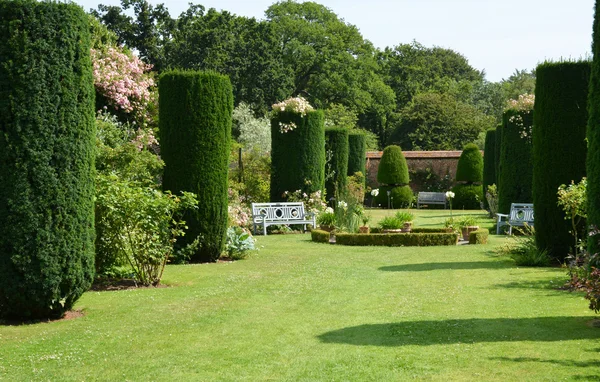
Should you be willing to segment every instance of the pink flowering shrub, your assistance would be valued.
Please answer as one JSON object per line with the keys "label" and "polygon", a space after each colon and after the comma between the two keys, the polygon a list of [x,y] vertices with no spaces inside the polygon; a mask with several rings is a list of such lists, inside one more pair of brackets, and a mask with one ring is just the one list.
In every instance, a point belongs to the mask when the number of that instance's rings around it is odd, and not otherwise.
{"label": "pink flowering shrub", "polygon": [[152,65],[146,64],[133,54],[126,53],[120,48],[110,47],[104,50],[91,49],[91,55],[93,63],[93,73],[96,90],[107,100],[108,104],[116,110],[131,115],[137,121],[145,124],[153,119],[152,111],[156,109],[156,95],[154,91],[156,84],[150,72]]}
{"label": "pink flowering shrub", "polygon": [[239,195],[238,191],[233,188],[228,188],[228,219],[230,227],[249,227],[251,224],[251,217],[250,219],[251,212],[248,206],[244,202],[244,198]]}

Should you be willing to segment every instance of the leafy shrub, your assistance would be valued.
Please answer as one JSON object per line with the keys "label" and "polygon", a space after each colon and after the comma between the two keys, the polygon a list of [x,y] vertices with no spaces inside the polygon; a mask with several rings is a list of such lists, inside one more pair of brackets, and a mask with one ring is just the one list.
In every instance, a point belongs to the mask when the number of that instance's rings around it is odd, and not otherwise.
{"label": "leafy shrub", "polygon": [[414,214],[411,213],[407,211],[398,211],[397,213],[396,211],[395,217],[404,223],[408,222],[412,222],[414,219]]}
{"label": "leafy shrub", "polygon": [[176,193],[183,191],[197,193],[198,209],[186,212],[185,220],[190,228],[183,244],[189,244],[201,235],[203,242],[191,260],[195,262],[215,262],[219,257],[223,249],[227,227],[228,169],[233,103],[233,96],[231,84],[228,78],[219,74],[188,71],[170,71],[162,74],[159,81],[159,112],[161,155],[165,162],[163,189]]}
{"label": "leafy shrub", "polygon": [[510,242],[505,244],[498,249],[498,253],[502,255],[506,255],[512,258],[517,266],[546,267],[550,265],[551,261],[547,251],[538,249],[535,242],[535,229],[529,225],[522,228],[515,228],[524,236],[512,236],[509,238]]}
{"label": "leafy shrub", "polygon": [[[412,184],[416,184],[419,188],[419,190],[429,192],[443,192],[451,188],[454,181],[449,173],[441,177],[431,170],[428,166],[426,169],[409,170],[410,178]],[[432,205],[428,208],[445,208],[441,205]]]}
{"label": "leafy shrub", "polygon": [[587,179],[584,177],[577,185],[572,181],[569,186],[563,185],[559,186],[558,191],[558,206],[561,207],[566,215],[564,219],[570,221],[571,228],[570,232],[574,239],[574,256],[578,257],[578,249],[581,245],[585,246],[585,243],[580,243],[579,237],[581,232],[585,233],[585,224],[582,224],[587,216]]}
{"label": "leafy shrub", "polygon": [[72,4],[18,0],[0,2],[0,233],[0,317],[19,319],[58,318],[68,311],[91,284],[94,272],[94,176],[94,92],[88,17],[79,6]]}
{"label": "leafy shrub", "polygon": [[336,216],[333,209],[329,206],[324,212],[320,213],[317,217],[317,224],[325,226],[334,226],[335,224]]}
{"label": "leafy shrub", "polygon": [[365,193],[365,177],[362,172],[357,172],[348,177],[347,196],[348,198],[352,198],[361,204],[364,203]]}
{"label": "leafy shrub", "polygon": [[314,229],[311,232],[311,239],[313,242],[324,243],[329,243],[330,235],[330,233],[325,231]]}
{"label": "leafy shrub", "polygon": [[239,152],[232,153],[229,175],[229,187],[235,189],[246,204],[265,202],[269,200],[270,193],[271,160],[270,155],[262,153],[262,152],[256,149],[242,151],[241,167],[239,161]]}
{"label": "leafy shrub", "polygon": [[356,199],[348,198],[348,202],[344,201],[339,201],[336,210],[335,208],[336,222],[336,227],[339,231],[346,232],[357,232],[360,224],[361,218],[364,212],[362,204],[358,203]]}
{"label": "leafy shrub", "polygon": [[482,186],[474,184],[458,184],[451,189],[455,193],[455,197],[453,199],[452,204],[455,209],[481,209],[481,204]]}
{"label": "leafy shrub", "polygon": [[297,190],[293,192],[284,191],[284,198],[289,202],[303,202],[305,207],[305,211],[312,213],[317,215],[326,209],[327,207],[320,190],[314,192],[310,194],[305,193],[301,190]]}
{"label": "leafy shrub", "polygon": [[563,260],[571,249],[572,240],[569,232],[572,228],[570,223],[564,219],[564,214],[557,202],[556,189],[562,184],[581,179],[586,174],[585,165],[587,148],[586,135],[586,126],[588,119],[587,107],[581,107],[587,103],[590,73],[590,63],[586,61],[570,62],[544,63],[537,66],[536,73],[533,140],[533,168],[532,187],[534,210],[536,221],[536,241],[539,248],[548,250],[550,256]]}
{"label": "leafy shrub", "polygon": [[461,229],[466,227],[473,226],[477,226],[478,222],[477,218],[475,216],[471,215],[465,215],[454,218],[454,224],[456,227]]}
{"label": "leafy shrub", "polygon": [[227,235],[225,247],[225,251],[230,259],[235,260],[240,260],[246,258],[248,254],[248,252],[256,249],[255,244],[255,240],[247,229],[240,227],[229,227],[227,231]]}
{"label": "leafy shrub", "polygon": [[407,162],[399,146],[392,145],[385,148],[380,161],[377,174],[377,181],[383,184],[393,186],[403,186],[409,184],[409,176]]}
{"label": "leafy shrub", "polygon": [[336,244],[352,246],[443,246],[456,245],[457,237],[455,233],[400,233],[378,234],[361,234],[339,233],[336,236]]}
{"label": "leafy shrub", "polygon": [[[246,152],[256,152],[263,155],[271,152],[271,131],[269,118],[261,117],[257,118],[248,104],[242,102],[233,110],[232,115],[233,122],[232,129],[232,134],[243,146]],[[263,201],[268,200],[263,198]]]}
{"label": "leafy shrub", "polygon": [[498,212],[498,193],[497,188],[495,184],[494,184],[487,186],[486,197],[487,203],[489,211],[489,214],[490,218],[495,218]]}
{"label": "leafy shrub", "polygon": [[390,191],[390,208],[394,209],[401,208],[406,208],[411,206],[414,200],[414,194],[409,186],[381,186],[379,189],[379,194],[375,198],[375,202],[379,205],[384,208],[388,208],[388,196],[387,192]]}
{"label": "leafy shrub", "polygon": [[469,244],[487,244],[488,240],[489,232],[489,230],[481,229],[474,231],[469,234]]}
{"label": "leafy shrub", "polygon": [[456,180],[466,182],[469,184],[482,181],[483,175],[483,158],[479,149],[475,144],[467,144],[464,148],[457,165]]}

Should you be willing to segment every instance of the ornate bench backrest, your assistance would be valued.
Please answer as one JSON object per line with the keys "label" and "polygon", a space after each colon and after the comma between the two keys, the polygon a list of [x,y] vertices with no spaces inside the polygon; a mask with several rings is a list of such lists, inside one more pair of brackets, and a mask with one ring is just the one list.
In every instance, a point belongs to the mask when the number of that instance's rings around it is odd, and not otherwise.
{"label": "ornate bench backrest", "polygon": [[273,221],[292,221],[296,220],[300,221],[305,219],[305,211],[303,202],[282,202],[278,203],[252,203],[253,222],[257,223],[263,221],[263,215],[267,216],[264,220],[268,222]]}
{"label": "ornate bench backrest", "polygon": [[513,223],[528,223],[532,224],[534,221],[534,215],[533,204],[521,203],[512,203],[511,206],[509,222]]}

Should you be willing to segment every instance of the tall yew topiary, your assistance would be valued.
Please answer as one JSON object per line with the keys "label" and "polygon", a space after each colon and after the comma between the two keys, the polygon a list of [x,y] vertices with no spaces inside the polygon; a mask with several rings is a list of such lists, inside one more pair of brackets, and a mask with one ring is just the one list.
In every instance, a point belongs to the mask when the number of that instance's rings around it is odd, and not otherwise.
{"label": "tall yew topiary", "polygon": [[500,172],[498,175],[498,212],[507,214],[510,210],[511,203],[532,203],[532,145],[530,131],[533,121],[533,110],[507,110],[503,115],[503,125],[501,129],[501,140]]}
{"label": "tall yew topiary", "polygon": [[557,189],[562,184],[569,184],[572,180],[577,183],[585,176],[586,146],[586,130],[588,115],[586,106],[591,66],[589,62],[562,62],[558,63],[543,63],[536,68],[536,81],[534,115],[533,146],[533,194],[536,244],[540,250],[548,250],[550,256],[562,260],[567,256],[573,244],[571,222],[566,220],[562,208],[557,205]]}
{"label": "tall yew topiary", "polygon": [[[409,175],[407,163],[400,147],[396,145],[390,145],[384,149],[378,168],[377,181],[383,185],[379,189],[379,194],[376,198],[376,203],[384,207],[388,207],[388,201],[390,201],[393,208],[408,207],[412,202],[413,198],[413,194],[409,184]],[[388,190],[390,199],[388,200]]]}
{"label": "tall yew topiary", "polygon": [[484,151],[483,181],[483,191],[482,198],[483,196],[484,207],[487,208],[488,206],[486,195],[487,187],[491,185],[496,183],[496,165],[495,160],[496,130],[492,129],[486,132]]}
{"label": "tall yew topiary", "polygon": [[329,128],[325,130],[325,142],[326,152],[330,157],[329,161],[326,165],[326,194],[328,198],[335,197],[337,198],[339,193],[345,192],[347,185],[348,162],[349,154],[349,150],[348,129],[344,128]]}
{"label": "tall yew topiary", "polygon": [[[588,150],[587,155],[587,198],[588,202],[587,221],[589,226],[594,226],[600,229],[600,9],[598,1],[596,1],[595,8],[595,15],[593,27],[593,40],[592,47],[593,59],[590,82],[588,102],[589,117],[587,129]],[[588,249],[589,253],[594,254],[600,252],[600,246],[598,236],[590,236],[588,242]]]}
{"label": "tall yew topiary", "polygon": [[16,0],[0,2],[0,317],[18,319],[58,318],[62,316],[90,286],[94,275],[94,160],[95,128],[94,91],[90,53],[90,38],[88,17],[80,7],[70,4]]}
{"label": "tall yew topiary", "polygon": [[361,172],[362,174],[366,174],[366,135],[362,131],[358,130],[350,130],[348,139],[349,143],[348,172],[346,173],[350,176],[353,175],[357,172]]}
{"label": "tall yew topiary", "polygon": [[481,182],[483,178],[483,158],[479,149],[475,144],[467,144],[464,148],[457,165],[456,182],[462,182],[454,186],[452,190],[455,194],[453,202],[453,206],[459,209],[481,209],[480,205],[483,189]]}
{"label": "tall yew topiary", "polygon": [[[272,147],[271,152],[272,166],[270,191],[271,195],[271,201],[285,201],[284,191],[294,192],[299,189],[308,194],[324,190],[325,168],[326,155],[325,150],[324,115],[322,111],[307,111],[304,116],[297,112],[285,110],[286,111],[274,111],[271,121],[271,131]],[[281,126],[294,126],[292,130],[287,130]]]}
{"label": "tall yew topiary", "polygon": [[495,145],[494,149],[495,161],[495,179],[494,183],[499,187],[499,176],[501,169],[500,157],[501,151],[502,134],[502,130],[503,124],[499,124],[495,130]]}
{"label": "tall yew topiary", "polygon": [[232,87],[228,77],[213,72],[179,71],[172,71],[162,74],[159,81],[159,112],[161,155],[165,162],[163,188],[172,192],[189,191],[198,195],[198,209],[187,213],[185,218],[188,228],[185,238],[185,243],[190,243],[200,235],[202,244],[189,260],[196,262],[212,262],[218,259],[223,249],[228,217],[228,163],[231,134],[233,103]]}

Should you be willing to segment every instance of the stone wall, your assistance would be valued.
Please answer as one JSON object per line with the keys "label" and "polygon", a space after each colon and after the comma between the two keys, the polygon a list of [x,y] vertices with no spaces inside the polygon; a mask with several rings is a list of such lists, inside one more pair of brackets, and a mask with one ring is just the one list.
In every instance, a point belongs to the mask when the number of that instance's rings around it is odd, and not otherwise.
{"label": "stone wall", "polygon": [[[408,168],[411,173],[411,188],[415,191],[423,191],[424,187],[423,183],[414,178],[413,173],[418,172],[425,174],[428,172],[435,174],[441,179],[447,176],[453,184],[458,161],[462,151],[407,151],[403,153],[407,161]],[[367,152],[367,161],[366,165],[367,171],[367,185],[375,188],[379,186],[377,182],[377,172],[382,152]]]}

